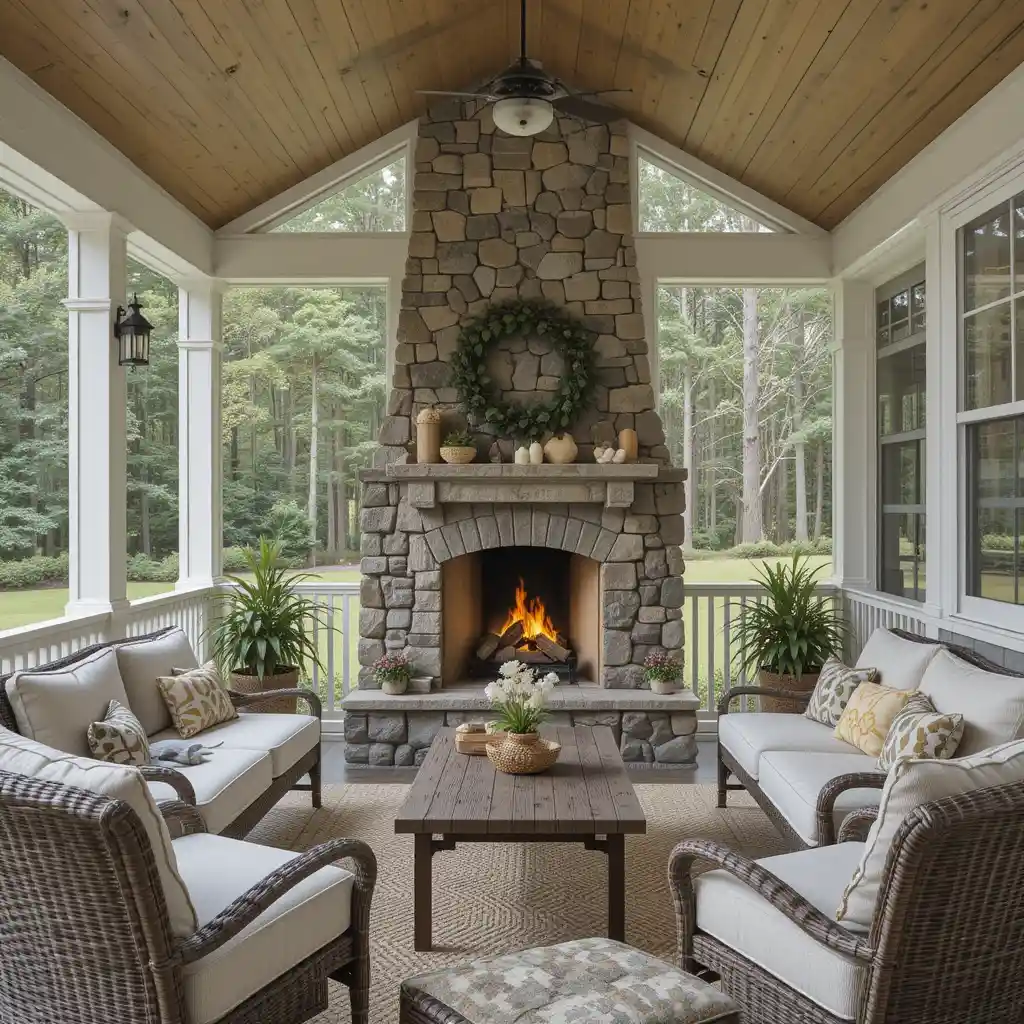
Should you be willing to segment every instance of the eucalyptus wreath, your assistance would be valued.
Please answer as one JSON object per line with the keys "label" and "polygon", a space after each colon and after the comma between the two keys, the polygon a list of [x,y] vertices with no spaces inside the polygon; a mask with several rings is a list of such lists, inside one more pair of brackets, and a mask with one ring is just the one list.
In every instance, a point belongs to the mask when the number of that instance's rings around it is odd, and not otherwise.
{"label": "eucalyptus wreath", "polygon": [[[580,322],[551,304],[527,300],[512,300],[493,305],[463,328],[451,364],[451,381],[467,414],[475,423],[489,425],[500,436],[536,441],[545,433],[565,430],[584,412],[593,388],[593,333]],[[554,350],[562,355],[564,370],[559,388],[548,401],[527,405],[515,405],[501,400],[486,369],[487,355],[491,346],[502,340],[522,336],[551,339]]]}

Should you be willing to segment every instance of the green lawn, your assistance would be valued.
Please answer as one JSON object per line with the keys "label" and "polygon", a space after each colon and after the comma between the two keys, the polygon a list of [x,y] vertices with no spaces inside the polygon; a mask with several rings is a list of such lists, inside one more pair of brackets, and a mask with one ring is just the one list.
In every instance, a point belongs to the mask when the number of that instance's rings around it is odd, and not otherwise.
{"label": "green lawn", "polygon": [[[698,689],[703,700],[707,701],[707,683],[710,655],[713,649],[715,673],[721,686],[725,658],[724,617],[724,599],[714,598],[714,635],[709,639],[707,612],[710,599],[700,598],[698,636],[692,637],[692,596],[687,596],[683,611],[685,635],[686,684],[691,684],[693,658],[698,664]],[[62,616],[69,591],[59,588],[0,592],[0,629],[8,629]],[[711,583],[741,583],[753,580],[756,566],[769,560],[759,559],[708,559],[691,561],[686,564],[685,579],[688,584]],[[341,698],[345,637],[343,631],[343,601],[339,596],[335,601],[334,671],[336,698]],[[358,671],[357,653],[359,600],[357,594],[350,598],[350,627],[347,637],[350,675],[353,682]],[[174,584],[156,583],[128,583],[128,597],[133,599],[171,591]],[[355,569],[318,571],[317,576],[324,582],[359,582],[359,572]],[[824,566],[820,576],[827,579],[831,560],[827,555],[811,558],[812,563]],[[325,666],[328,661],[329,641],[325,631],[320,637],[319,646]],[[320,692],[326,696],[326,679],[320,679]],[[731,614],[736,614],[735,603]]]}

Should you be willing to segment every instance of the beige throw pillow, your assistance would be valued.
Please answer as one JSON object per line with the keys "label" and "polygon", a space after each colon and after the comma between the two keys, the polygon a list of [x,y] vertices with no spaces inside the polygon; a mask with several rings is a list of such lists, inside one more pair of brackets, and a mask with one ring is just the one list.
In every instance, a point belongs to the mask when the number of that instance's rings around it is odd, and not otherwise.
{"label": "beige throw pillow", "polygon": [[170,727],[172,723],[165,703],[157,686],[157,679],[175,674],[171,667],[180,666],[185,670],[197,668],[199,664],[186,634],[179,628],[155,638],[131,639],[118,644],[115,649],[118,664],[130,707],[150,736]]}
{"label": "beige throw pillow", "polygon": [[964,733],[965,721],[963,715],[938,713],[932,701],[923,693],[915,692],[892,721],[877,765],[880,770],[888,771],[899,757],[909,757],[943,759],[952,757],[956,752]]}
{"label": "beige throw pillow", "polygon": [[168,677],[159,677],[158,685],[175,727],[182,738],[188,739],[213,726],[237,718],[238,714],[222,684],[219,671],[214,661],[209,661],[201,667]]}
{"label": "beige throw pillow", "polygon": [[822,668],[805,712],[805,717],[833,728],[837,725],[840,718],[854,692],[862,682],[874,682],[877,678],[877,669],[870,667],[851,668],[835,657],[829,657]]}
{"label": "beige throw pillow", "polygon": [[111,700],[104,719],[90,724],[87,735],[90,751],[97,759],[119,764],[144,765],[150,761],[150,750],[147,735],[137,717],[117,700]]}
{"label": "beige throw pillow", "polygon": [[903,708],[915,690],[895,690],[879,684],[866,682],[860,684],[854,692],[840,718],[835,730],[836,737],[859,748],[865,753],[875,758],[880,756],[892,721]]}

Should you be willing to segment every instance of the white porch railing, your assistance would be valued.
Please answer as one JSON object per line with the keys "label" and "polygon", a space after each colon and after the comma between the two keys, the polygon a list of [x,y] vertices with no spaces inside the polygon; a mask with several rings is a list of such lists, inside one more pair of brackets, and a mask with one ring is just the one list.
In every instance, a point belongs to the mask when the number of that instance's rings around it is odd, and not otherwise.
{"label": "white porch railing", "polygon": [[872,632],[878,627],[897,628],[935,638],[939,635],[937,623],[918,606],[883,594],[845,589],[843,593],[844,614],[850,629],[847,655],[855,658],[863,648]]}
{"label": "white porch railing", "polygon": [[319,619],[313,623],[313,637],[321,656],[323,671],[313,665],[310,682],[323,701],[323,716],[325,720],[342,718],[341,699],[356,686],[359,668],[357,656],[358,637],[359,584],[354,582],[330,582],[310,581],[296,585],[297,590],[316,604],[319,612]]}
{"label": "white porch railing", "polygon": [[123,634],[130,637],[142,635],[171,626],[180,626],[187,635],[192,646],[201,660],[205,657],[207,644],[204,637],[216,588],[204,588],[157,595],[133,601],[124,620]]}

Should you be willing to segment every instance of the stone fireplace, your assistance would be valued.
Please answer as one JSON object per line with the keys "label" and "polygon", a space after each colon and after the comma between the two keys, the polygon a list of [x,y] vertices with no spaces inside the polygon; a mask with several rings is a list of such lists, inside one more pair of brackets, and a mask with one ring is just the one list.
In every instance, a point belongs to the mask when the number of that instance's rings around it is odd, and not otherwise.
{"label": "stone fireplace", "polygon": [[[627,760],[674,765],[695,760],[696,698],[688,691],[666,697],[645,690],[642,662],[651,651],[680,652],[682,647],[684,473],[672,468],[654,401],[631,224],[628,146],[624,125],[596,126],[561,117],[535,139],[495,133],[488,109],[472,101],[441,104],[421,120],[416,155],[412,227],[388,409],[374,469],[363,474],[359,690],[345,698],[349,763],[418,764],[439,725],[481,716],[482,684],[494,655],[521,657],[548,671],[566,649],[574,664],[556,691],[557,721],[612,725]],[[513,465],[512,441],[471,423],[479,459],[470,465],[417,464],[413,424],[421,408],[438,408],[448,429],[467,427],[448,376],[461,325],[495,303],[514,298],[543,299],[580,318],[593,332],[597,386],[592,404],[570,428],[580,450],[573,465]],[[505,401],[526,403],[551,396],[563,371],[557,354],[543,338],[512,338],[492,351],[488,368]],[[405,650],[421,675],[432,677],[436,693],[388,697],[376,691],[369,667],[385,651]],[[521,578],[528,599],[541,598],[552,626],[543,639],[504,629]],[[625,427],[637,431],[640,458],[631,464],[595,464],[593,446],[612,442]]]}

